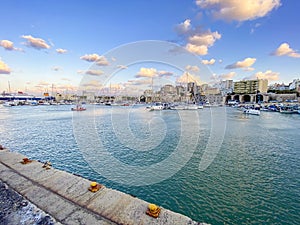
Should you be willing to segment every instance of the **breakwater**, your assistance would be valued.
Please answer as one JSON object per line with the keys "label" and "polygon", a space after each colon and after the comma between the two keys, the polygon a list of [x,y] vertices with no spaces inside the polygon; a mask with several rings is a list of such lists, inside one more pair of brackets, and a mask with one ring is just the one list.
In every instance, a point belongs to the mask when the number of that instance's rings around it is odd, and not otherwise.
{"label": "breakwater", "polygon": [[103,186],[96,192],[92,192],[88,190],[91,184],[91,181],[75,175],[59,170],[52,168],[50,164],[46,164],[34,160],[27,162],[26,156],[5,149],[0,151],[0,180],[39,208],[53,217],[58,223],[65,224],[126,224],[130,225],[139,224],[151,225],[160,224],[180,225],[189,224],[189,225],[204,224],[193,221],[189,218],[181,214],[162,208],[158,217],[154,218],[146,214],[149,209],[149,203],[124,193]]}

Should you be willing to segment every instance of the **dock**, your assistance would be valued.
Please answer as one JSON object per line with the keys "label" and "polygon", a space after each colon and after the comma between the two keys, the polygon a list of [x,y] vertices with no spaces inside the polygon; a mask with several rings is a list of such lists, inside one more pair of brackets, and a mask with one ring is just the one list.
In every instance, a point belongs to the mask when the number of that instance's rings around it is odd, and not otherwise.
{"label": "dock", "polygon": [[88,190],[92,181],[54,168],[34,159],[29,159],[29,162],[23,163],[27,157],[19,153],[5,149],[0,151],[0,180],[23,197],[56,220],[58,224],[68,224],[72,225],[85,224],[92,224],[111,225],[115,224],[130,225],[205,225],[205,223],[196,222],[186,216],[161,207],[160,213],[157,219],[146,214],[150,203],[122,192],[103,186],[98,191],[94,192]]}

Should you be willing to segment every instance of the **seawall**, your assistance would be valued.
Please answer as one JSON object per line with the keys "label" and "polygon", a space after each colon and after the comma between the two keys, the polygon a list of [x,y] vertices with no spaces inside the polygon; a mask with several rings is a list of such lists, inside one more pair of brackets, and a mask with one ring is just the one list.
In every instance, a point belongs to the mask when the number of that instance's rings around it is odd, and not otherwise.
{"label": "seawall", "polygon": [[148,202],[142,200],[116,190],[111,189],[103,186],[96,192],[88,191],[91,181],[81,177],[47,166],[43,163],[33,160],[29,163],[25,164],[21,163],[26,156],[15,152],[11,152],[6,149],[0,151],[0,180],[40,209],[54,218],[58,223],[65,224],[100,224],[107,225],[111,224],[142,225],[187,225],[206,224],[196,222],[184,215],[162,208],[158,217],[154,218],[146,214],[149,204]]}

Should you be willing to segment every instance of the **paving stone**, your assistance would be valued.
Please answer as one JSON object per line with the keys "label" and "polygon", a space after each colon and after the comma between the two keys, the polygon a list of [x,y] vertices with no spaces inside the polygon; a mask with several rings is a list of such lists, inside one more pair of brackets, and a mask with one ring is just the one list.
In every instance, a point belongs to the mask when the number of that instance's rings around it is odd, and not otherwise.
{"label": "paving stone", "polygon": [[5,150],[0,152],[0,179],[13,189],[21,194],[41,209],[63,224],[99,224],[108,225],[115,224],[138,225],[193,225],[200,224],[183,215],[162,208],[158,218],[153,218],[145,214],[149,203],[116,190],[104,187],[94,194],[88,190],[91,181],[53,168],[47,170],[43,167],[43,163],[35,161],[29,164],[24,165],[19,162],[26,157],[18,153]]}

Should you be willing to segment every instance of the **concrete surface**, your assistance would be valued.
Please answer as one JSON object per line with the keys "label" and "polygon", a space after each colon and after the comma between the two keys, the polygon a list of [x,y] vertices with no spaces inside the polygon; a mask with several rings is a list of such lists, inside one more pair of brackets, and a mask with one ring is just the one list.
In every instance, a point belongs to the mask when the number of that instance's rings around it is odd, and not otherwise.
{"label": "concrete surface", "polygon": [[115,224],[138,225],[188,225],[205,224],[196,222],[185,216],[163,208],[158,218],[153,218],[145,214],[149,203],[129,195],[103,186],[98,192],[94,193],[87,191],[91,181],[53,168],[46,170],[41,162],[35,161],[28,164],[22,164],[20,163],[25,156],[15,152],[11,152],[7,150],[0,150],[0,180],[56,220],[58,224],[99,224],[108,225]]}

